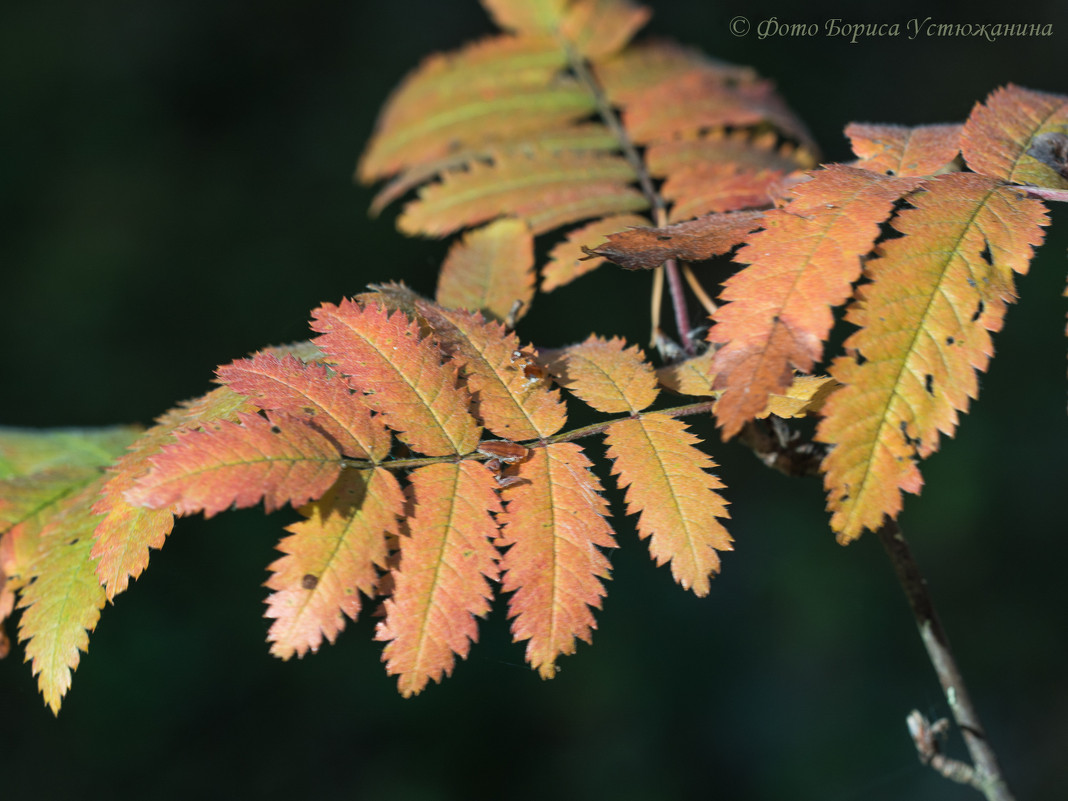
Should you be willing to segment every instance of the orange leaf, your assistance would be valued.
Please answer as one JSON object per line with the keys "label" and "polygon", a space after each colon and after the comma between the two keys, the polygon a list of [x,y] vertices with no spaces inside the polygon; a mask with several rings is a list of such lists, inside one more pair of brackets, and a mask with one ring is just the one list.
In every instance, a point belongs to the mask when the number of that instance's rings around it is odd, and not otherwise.
{"label": "orange leaf", "polygon": [[595,269],[605,261],[604,257],[591,258],[585,255],[584,246],[593,246],[602,244],[608,235],[634,227],[649,226],[649,221],[641,216],[630,214],[621,214],[608,216],[571,231],[564,240],[557,244],[549,253],[550,261],[543,267],[541,291],[546,293],[558,288]]}
{"label": "orange leaf", "polygon": [[561,35],[572,43],[578,53],[590,60],[599,60],[611,55],[624,48],[635,32],[647,22],[651,13],[649,8],[631,3],[626,0],[574,0],[559,27]]}
{"label": "orange leaf", "polygon": [[580,447],[572,443],[558,443],[534,450],[531,458],[508,472],[525,480],[508,488],[500,545],[511,546],[501,559],[501,568],[506,571],[502,590],[513,593],[509,605],[514,641],[529,640],[525,657],[544,679],[554,677],[556,657],[575,652],[575,637],[589,643],[596,624],[590,607],[599,607],[605,591],[600,579],[609,577],[610,564],[598,547],[616,547],[611,530],[606,521],[607,505],[600,493],[601,487]]}
{"label": "orange leaf", "polygon": [[735,84],[725,82],[722,75],[704,68],[697,68],[661,82],[632,97],[624,106],[623,119],[625,128],[635,142],[641,144],[684,138],[709,128],[728,126],[755,126],[769,123],[804,144],[810,142],[810,138],[805,128],[776,94],[773,86],[769,81],[753,80]]}
{"label": "orange leaf", "polygon": [[317,651],[324,637],[332,644],[345,624],[345,616],[355,621],[361,607],[359,591],[372,598],[377,581],[376,567],[386,568],[387,535],[396,531],[398,519],[404,512],[404,496],[397,481],[389,470],[377,469],[367,471],[345,470],[336,485],[320,499],[300,509],[307,519],[286,527],[292,534],[281,541],[278,547],[285,555],[269,566],[272,573],[266,584],[273,591],[267,599],[266,617],[274,619],[268,634],[272,654],[284,659]]}
{"label": "orange leaf", "polygon": [[479,441],[480,428],[468,411],[470,398],[466,390],[458,386],[456,366],[441,363],[441,352],[431,339],[420,339],[418,326],[398,311],[391,315],[374,303],[363,308],[346,298],[339,306],[327,303],[313,311],[312,329],[322,333],[314,342],[335,360],[340,371],[348,376],[351,387],[364,393],[364,402],[381,415],[385,423],[399,433],[398,437],[416,450],[429,456],[470,453]]}
{"label": "orange leaf", "polygon": [[497,536],[497,525],[491,514],[501,511],[493,475],[480,463],[465,461],[458,464],[434,464],[412,472],[409,499],[414,511],[407,524],[410,537],[400,537],[401,566],[393,571],[394,591],[385,602],[385,620],[377,625],[376,639],[387,641],[383,655],[389,675],[399,675],[399,691],[406,697],[419,693],[430,680],[438,681],[453,670],[456,654],[465,659],[471,643],[477,640],[476,616],[484,616],[489,610],[493,592],[488,580],[498,579],[497,551],[491,541]]}
{"label": "orange leaf", "polygon": [[761,227],[764,211],[742,211],[708,215],[692,221],[671,225],[664,228],[636,228],[608,236],[608,242],[595,248],[583,248],[590,255],[602,256],[627,269],[654,269],[668,259],[675,258],[687,261],[703,261],[726,253],[745,240],[749,233]]}
{"label": "orange leaf", "polygon": [[624,339],[616,338],[607,341],[592,334],[585,342],[562,350],[546,365],[556,381],[595,409],[604,413],[637,412],[652,404],[658,395],[655,372],[637,345],[627,349]]}
{"label": "orange leaf", "polygon": [[289,502],[296,506],[320,496],[334,483],[341,468],[340,452],[326,437],[300,420],[281,412],[269,413],[267,417],[238,413],[239,424],[221,420],[210,423],[204,430],[179,432],[177,442],[165,447],[151,459],[154,468],[126,492],[126,500],[133,505],[159,509],[172,506],[177,514],[191,514],[202,510],[207,518],[231,507],[246,508],[263,500],[268,513]]}
{"label": "orange leaf", "polygon": [[927,176],[937,173],[951,163],[957,156],[962,125],[958,124],[929,125],[914,127],[884,124],[880,125],[852,123],[845,128],[845,133],[850,139],[853,151],[860,159],[855,166],[888,175],[903,176]]}
{"label": "orange leaf", "polygon": [[566,408],[557,391],[551,391],[537,374],[528,376],[527,372],[533,365],[533,354],[523,349],[517,337],[500,323],[484,321],[479,314],[445,309],[421,300],[416,303],[419,312],[435,330],[435,337],[460,365],[473,396],[476,411],[486,428],[497,436],[513,440],[549,437],[560,430],[566,421]]}
{"label": "orange leaf", "polygon": [[1068,188],[1068,176],[1036,157],[1042,155],[1050,137],[1063,136],[1068,129],[1068,97],[1028,90],[1011,84],[992,92],[984,104],[977,104],[965,124],[961,136],[961,149],[968,166],[976,172],[1015,183],[1062,189]]}
{"label": "orange leaf", "polygon": [[512,137],[496,136],[486,142],[451,152],[437,159],[421,162],[407,170],[384,186],[373,199],[369,213],[375,217],[390,203],[422,184],[447,171],[461,168],[475,161],[489,162],[496,153],[523,153],[539,147],[552,151],[566,150],[577,151],[585,150],[612,151],[618,148],[618,142],[605,125],[590,122],[570,125],[557,129],[518,133]]}
{"label": "orange leaf", "polygon": [[671,560],[672,575],[681,586],[702,597],[710,593],[709,577],[720,569],[717,550],[731,550],[731,538],[717,518],[727,518],[726,503],[716,491],[724,486],[716,477],[705,471],[716,466],[696,445],[701,441],[688,431],[685,424],[668,416],[654,413],[611,424],[606,431],[607,456],[614,462],[613,473],[618,475],[619,487],[626,488],[627,514],[640,513],[638,532],[642,539],[649,538],[650,553],[659,566]]}
{"label": "orange leaf", "polygon": [[717,387],[725,390],[715,410],[725,438],[731,436],[766,406],[769,393],[781,394],[792,382],[794,368],[807,373],[822,355],[822,344],[833,324],[832,308],[849,298],[852,283],[860,277],[862,256],[868,253],[879,235],[879,225],[890,215],[895,201],[919,183],[913,178],[891,178],[859,169],[836,165],[814,173],[813,179],[794,188],[795,198],[786,209],[774,209],[763,215],[764,230],[753,235],[734,258],[752,264],[727,280],[720,298],[731,302],[718,308],[707,339],[724,344],[712,360],[711,371],[717,373]]}
{"label": "orange leaf", "polygon": [[173,527],[173,509],[151,509],[133,506],[126,501],[125,492],[133,487],[136,479],[146,473],[151,465],[150,460],[165,444],[173,443],[175,431],[198,427],[212,420],[236,420],[238,413],[255,411],[256,407],[250,400],[227,387],[218,387],[200,398],[181,404],[161,417],[153,427],[132,443],[128,452],[110,470],[110,476],[93,507],[93,513],[104,515],[96,527],[92,557],[98,560],[97,574],[110,600],[127,588],[131,578],[136,579],[148,565],[150,548],[160,549]]}
{"label": "orange leaf", "polygon": [[652,41],[633,45],[611,58],[593,65],[597,80],[604,88],[607,97],[615,105],[625,106],[644,95],[651,88],[699,70],[716,79],[723,85],[754,82],[757,74],[749,67],[740,67],[713,60],[700,51],[668,41]]}
{"label": "orange leaf", "polygon": [[404,168],[446,157],[454,151],[497,140],[508,139],[556,129],[595,111],[594,99],[576,82],[559,74],[567,66],[567,54],[551,36],[496,36],[466,46],[457,52],[432,55],[404,79],[380,114],[374,135],[359,163],[358,175],[365,183],[390,175]]}
{"label": "orange leaf", "polygon": [[673,222],[688,220],[701,215],[716,212],[725,212],[772,205],[772,193],[783,177],[783,172],[742,168],[732,164],[704,163],[685,168],[673,174],[664,184],[662,191],[664,197],[673,202],[669,219]]}
{"label": "orange leaf", "polygon": [[662,385],[673,391],[684,395],[705,396],[718,396],[720,392],[714,389],[715,374],[710,370],[715,351],[710,349],[697,356],[674,364],[667,365],[657,369],[657,378]]}
{"label": "orange leaf", "polygon": [[864,528],[876,529],[887,514],[893,519],[902,508],[901,490],[916,493],[923,484],[916,462],[938,449],[939,433],[954,434],[958,416],[978,394],[977,370],[985,370],[993,351],[989,332],[1000,329],[1006,304],[1014,298],[1012,272],[1026,272],[1033,248],[1042,242],[1041,226],[1049,223],[1043,205],[983,175],[953,173],[930,180],[926,190],[909,199],[915,208],[902,211],[891,224],[903,235],[880,245],[880,257],[867,263],[872,283],[864,286],[847,319],[862,327],[844,343],[857,358],[836,358],[829,372],[845,386],[828,399],[816,439],[835,445],[823,463],[832,526],[844,544],[858,537]]}
{"label": "orange leaf", "polygon": [[326,367],[314,364],[304,364],[292,355],[280,357],[261,352],[248,359],[241,359],[217,369],[219,380],[239,392],[254,399],[262,409],[284,412],[303,419],[337,444],[342,454],[353,458],[380,461],[389,453],[391,441],[386,427],[377,417],[373,417],[359,394],[354,394],[340,377],[330,375]]}
{"label": "orange leaf", "polygon": [[475,225],[505,215],[512,215],[528,221],[534,234],[586,218],[642,209],[648,205],[644,197],[628,185],[636,176],[626,160],[616,155],[590,152],[554,152],[543,149],[535,149],[523,154],[504,152],[496,154],[492,164],[472,163],[467,170],[445,172],[441,181],[421,188],[418,199],[407,204],[397,222],[399,229],[410,235],[444,236],[463,227]]}
{"label": "orange leaf", "polygon": [[534,293],[534,262],[533,239],[526,222],[505,217],[467,234],[451,246],[439,275],[436,299],[442,306],[482,311],[500,321],[507,319],[516,301],[522,302],[516,320],[527,312]]}
{"label": "orange leaf", "polygon": [[728,133],[716,128],[693,137],[652,144],[646,149],[645,160],[651,174],[657,177],[669,177],[686,168],[701,168],[705,165],[719,164],[745,169],[778,171],[785,174],[801,169],[813,169],[817,162],[808,150],[780,142],[774,131],[755,135],[744,129]]}

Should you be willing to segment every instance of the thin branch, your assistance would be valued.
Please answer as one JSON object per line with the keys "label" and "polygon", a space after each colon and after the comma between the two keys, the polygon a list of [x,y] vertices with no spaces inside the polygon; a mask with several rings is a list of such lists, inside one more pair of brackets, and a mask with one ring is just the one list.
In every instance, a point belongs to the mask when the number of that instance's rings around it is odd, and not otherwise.
{"label": "thin branch", "polygon": [[[667,225],[666,203],[654,187],[651,175],[635,145],[624,128],[618,116],[582,56],[568,42],[563,41],[570,67],[580,82],[592,96],[599,116],[620,145],[621,152],[635,173],[637,182],[652,211],[655,226],[660,227]],[[688,355],[696,352],[690,336],[691,326],[689,322],[685,296],[675,259],[668,259],[663,266],[667,278],[680,340]],[[659,325],[659,309],[653,313],[652,337],[655,341],[655,333]],[[657,292],[654,283],[654,297]]]}
{"label": "thin branch", "polygon": [[995,754],[986,737],[948,642],[924,579],[905,539],[895,521],[889,520],[878,530],[877,534],[892,563],[900,584],[907,598],[923,642],[974,764],[974,777],[945,761],[946,771],[938,770],[948,777],[971,784],[981,791],[989,801],[1013,801],[1013,797],[1000,771]]}
{"label": "thin branch", "polygon": [[[639,418],[652,413],[665,416],[676,417],[710,412],[716,403],[715,399],[664,409],[647,411],[632,415],[624,415],[609,420],[560,433],[550,437],[521,443],[526,448],[533,449],[557,443],[568,442],[602,433],[611,425],[622,420]],[[344,459],[340,462],[344,468],[359,469],[383,468],[393,470],[408,470],[433,464],[466,461],[486,461],[493,456],[475,451],[469,454],[458,454],[443,456],[392,460],[378,463],[354,459]]]}
{"label": "thin branch", "polygon": [[1013,188],[1021,191],[1028,196],[1033,198],[1057,202],[1068,202],[1068,190],[1060,190],[1038,187],[1018,185],[1011,185]]}

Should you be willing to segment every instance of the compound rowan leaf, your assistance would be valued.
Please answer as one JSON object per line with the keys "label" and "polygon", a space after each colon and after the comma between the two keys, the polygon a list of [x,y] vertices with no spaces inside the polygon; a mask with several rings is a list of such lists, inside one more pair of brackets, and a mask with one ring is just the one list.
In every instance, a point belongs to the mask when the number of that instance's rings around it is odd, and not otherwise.
{"label": "compound rowan leaf", "polygon": [[589,257],[583,247],[593,247],[602,244],[607,236],[634,227],[649,227],[649,221],[641,216],[629,214],[607,216],[570,231],[566,238],[555,246],[549,253],[550,261],[543,267],[542,276],[541,291],[546,293],[565,285],[598,267],[605,261],[604,257]]}
{"label": "compound rowan leaf", "polygon": [[749,233],[761,227],[764,211],[738,211],[719,214],[710,214],[692,221],[674,224],[663,228],[634,228],[607,236],[608,242],[595,248],[583,248],[590,255],[604,257],[626,269],[653,269],[673,258],[689,261],[703,261],[726,253],[745,240]]}
{"label": "compound rowan leaf", "polygon": [[399,312],[389,314],[378,304],[362,307],[346,298],[339,306],[327,303],[313,311],[312,329],[323,334],[315,339],[316,344],[336,361],[338,369],[347,376],[351,386],[362,393],[365,404],[380,414],[384,422],[398,433],[398,437],[414,449],[429,456],[470,453],[479,440],[480,428],[468,410],[470,398],[466,390],[458,386],[457,366],[442,363],[442,355],[435,341],[420,338],[418,325]]}
{"label": "compound rowan leaf", "polygon": [[1068,97],[1029,90],[1011,84],[991,92],[984,104],[977,104],[965,124],[961,136],[961,149],[967,164],[974,171],[1009,182],[1061,189],[1068,188],[1068,175],[1043,159],[1051,139],[1068,135]]}
{"label": "compound rowan leaf", "polygon": [[715,351],[710,349],[699,355],[679,362],[658,368],[656,372],[659,383],[671,390],[680,394],[698,396],[717,396],[721,393],[714,386],[716,376],[711,367]]}
{"label": "compound rowan leaf", "polygon": [[626,488],[627,514],[639,513],[638,532],[642,539],[649,539],[650,552],[658,566],[670,561],[673,578],[682,586],[703,598],[710,592],[709,578],[719,570],[720,562],[716,550],[732,550],[731,539],[719,519],[728,517],[726,503],[716,491],[724,485],[707,470],[716,466],[696,445],[701,441],[688,431],[684,423],[663,414],[653,413],[611,424],[605,431],[608,458],[613,462],[620,488]]}
{"label": "compound rowan leaf", "polygon": [[248,359],[242,359],[216,369],[219,380],[233,389],[255,400],[262,409],[283,412],[303,419],[334,442],[342,454],[353,458],[380,461],[389,453],[391,440],[384,423],[372,414],[359,394],[354,394],[341,376],[332,375],[324,365],[306,364],[290,354],[280,357],[261,352]]}
{"label": "compound rowan leaf", "polygon": [[92,556],[98,561],[97,574],[110,600],[127,588],[131,578],[137,578],[148,565],[150,548],[160,549],[173,526],[173,510],[143,508],[129,504],[124,495],[151,467],[150,458],[166,444],[174,442],[175,431],[195,428],[214,420],[236,420],[239,413],[251,413],[257,408],[251,400],[227,387],[219,387],[199,398],[184,402],[159,418],[156,424],[133,442],[128,451],[110,470],[110,476],[93,507],[93,512],[103,516],[96,528]]}
{"label": "compound rowan leaf", "polygon": [[341,456],[336,446],[321,433],[301,420],[281,412],[268,412],[266,418],[253,414],[238,413],[239,424],[217,419],[201,430],[179,432],[175,443],[166,446],[150,459],[153,469],[126,492],[126,500],[133,505],[159,509],[172,506],[176,514],[191,514],[202,510],[206,518],[232,507],[245,509],[263,500],[268,513],[288,503],[298,506],[321,496],[334,483],[341,469]]}
{"label": "compound rowan leaf", "polygon": [[78,493],[65,499],[40,532],[36,555],[27,571],[28,584],[21,590],[18,606],[24,609],[19,626],[19,641],[26,641],[25,652],[46,703],[57,715],[64,696],[71,686],[71,673],[80,663],[80,652],[88,649],[88,633],[94,629],[106,600],[104,588],[99,583],[90,553],[94,530],[100,518],[92,513],[91,506],[105,480],[101,477]]}
{"label": "compound rowan leaf", "polygon": [[599,608],[605,591],[600,579],[609,579],[610,565],[600,548],[616,547],[613,535],[605,519],[608,506],[600,494],[602,489],[580,447],[572,443],[558,443],[534,449],[529,460],[509,469],[509,473],[523,480],[505,489],[507,504],[502,519],[501,547],[510,546],[500,562],[505,572],[502,590],[515,593],[508,603],[514,641],[529,640],[525,658],[545,679],[554,677],[556,657],[574,653],[576,638],[589,642],[596,624],[590,607]]}
{"label": "compound rowan leaf", "polygon": [[586,218],[645,209],[649,203],[642,194],[628,185],[636,177],[633,168],[619,155],[591,152],[550,151],[539,147],[526,153],[499,152],[490,163],[472,163],[466,170],[445,172],[441,181],[421,188],[418,199],[407,204],[397,222],[399,229],[410,235],[444,236],[461,228],[509,215],[525,220],[535,235]]}
{"label": "compound rowan leaf", "polygon": [[536,362],[536,353],[522,347],[517,337],[500,323],[483,320],[479,314],[441,308],[426,301],[417,301],[418,311],[434,329],[435,337],[460,365],[472,395],[477,414],[487,429],[497,436],[513,440],[549,437],[560,430],[566,421],[566,408],[557,391],[548,390]]}
{"label": "compound rowan leaf", "polygon": [[567,348],[557,353],[547,366],[557,382],[598,411],[609,413],[629,412],[636,413],[654,402],[659,392],[655,372],[637,345],[627,348],[625,341],[620,338],[604,339],[592,334],[585,342]]}
{"label": "compound rowan leaf", "polygon": [[707,339],[723,344],[712,360],[711,371],[717,374],[716,386],[724,391],[715,411],[725,438],[735,434],[767,405],[768,394],[780,394],[791,384],[794,368],[807,373],[822,354],[822,344],[833,324],[832,307],[845,302],[861,272],[861,257],[870,251],[896,200],[916,186],[919,179],[889,177],[858,169],[833,164],[793,190],[794,198],[787,208],[769,210],[762,219],[764,230],[752,235],[734,259],[751,264],[727,280],[720,299],[730,301],[717,310]]}
{"label": "compound rowan leaf", "polygon": [[843,544],[857,538],[864,528],[876,529],[887,515],[894,518],[902,507],[901,491],[917,493],[923,483],[916,462],[938,449],[939,433],[953,435],[959,415],[978,394],[977,371],[985,370],[993,351],[989,332],[1000,329],[1007,303],[1015,299],[1012,272],[1026,272],[1033,248],[1043,241],[1041,226],[1049,222],[1043,205],[983,175],[955,173],[929,180],[926,190],[909,198],[914,208],[902,211],[891,223],[904,236],[885,242],[867,268],[873,283],[864,286],[847,319],[861,327],[844,345],[855,357],[836,358],[829,372],[845,386],[828,399],[816,439],[835,445],[823,463],[832,526]]}
{"label": "compound rowan leaf", "polygon": [[466,659],[471,643],[477,640],[476,616],[483,616],[489,611],[493,593],[489,582],[498,579],[498,553],[492,542],[497,534],[497,524],[491,514],[501,511],[494,477],[481,463],[466,461],[456,464],[436,464],[414,470],[408,495],[414,512],[407,520],[408,537],[400,537],[401,559],[399,568],[392,571],[394,591],[384,604],[386,619],[377,626],[376,638],[387,642],[383,655],[389,675],[398,675],[399,690],[405,698],[421,692],[429,680],[440,681],[443,675],[451,675],[456,655]]}
{"label": "compound rowan leaf", "polygon": [[845,134],[850,140],[853,151],[859,158],[856,167],[887,175],[902,176],[927,176],[940,172],[954,161],[960,149],[960,136],[963,125],[957,124],[930,125],[913,127],[883,124],[879,125],[852,123],[845,128]]}
{"label": "compound rowan leaf", "polygon": [[507,320],[516,302],[520,303],[517,320],[527,312],[534,293],[534,254],[533,237],[526,223],[518,219],[503,218],[465,234],[463,238],[452,245],[440,271],[436,296],[437,302],[446,307],[478,310],[498,320]]}
{"label": "compound rowan leaf", "polygon": [[387,536],[397,531],[397,522],[404,512],[404,494],[392,473],[384,469],[343,471],[337,483],[323,497],[299,510],[307,518],[286,528],[292,534],[281,540],[278,547],[285,555],[269,566],[272,573],[266,584],[273,592],[268,596],[265,617],[273,619],[268,635],[272,654],[284,659],[317,651],[324,638],[332,644],[345,624],[345,617],[355,620],[361,608],[360,591],[372,598],[377,582],[377,568],[386,569],[388,555]]}

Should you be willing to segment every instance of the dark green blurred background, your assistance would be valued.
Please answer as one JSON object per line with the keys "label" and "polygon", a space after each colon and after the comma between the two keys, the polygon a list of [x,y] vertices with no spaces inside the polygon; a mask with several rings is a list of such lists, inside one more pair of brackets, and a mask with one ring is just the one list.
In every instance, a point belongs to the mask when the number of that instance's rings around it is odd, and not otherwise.
{"label": "dark green blurred background", "polygon": [[[544,683],[525,667],[500,609],[482,627],[482,640],[446,683],[405,702],[381,667],[370,620],[361,620],[316,656],[283,664],[267,655],[261,584],[289,510],[266,519],[258,510],[183,521],[145,575],[104,614],[58,720],[43,706],[20,650],[0,664],[0,790],[5,798],[336,798],[426,800],[472,798],[978,799],[918,765],[903,720],[912,707],[934,717],[948,713],[888,564],[873,536],[841,549],[828,531],[819,485],[769,474],[740,445],[709,445],[729,486],[736,546],[707,600],[675,588],[666,569],[655,569],[613,497],[621,543],[594,644],[563,660],[559,678]],[[445,244],[403,239],[387,219],[368,220],[369,189],[351,185],[350,174],[388,90],[427,53],[456,46],[491,29],[476,2],[311,3],[154,1],[5,3],[0,11],[0,201],[2,205],[0,339],[9,352],[0,385],[0,424],[27,426],[86,426],[150,420],[177,401],[206,391],[213,367],[266,344],[304,338],[309,309],[378,281],[401,278],[429,294]],[[902,523],[926,571],[977,704],[1019,799],[1061,798],[1068,779],[1068,610],[1063,581],[1066,562],[1064,277],[1068,210],[1057,207],[1048,242],[1020,286],[979,404],[954,440],[924,466],[925,494],[908,500]],[[839,40],[734,38],[730,18],[901,23],[933,14],[917,2],[848,12],[846,4],[657,3],[649,32],[681,40],[772,77],[832,160],[849,158],[841,129],[851,120],[912,124],[961,120],[991,89],[1008,82],[1059,93],[1068,91],[1068,12],[1062,2],[980,3],[937,17],[945,22],[1050,22],[1052,38]],[[647,329],[648,278],[606,269],[538,301],[519,333],[544,345],[565,344],[596,330],[642,341]]]}

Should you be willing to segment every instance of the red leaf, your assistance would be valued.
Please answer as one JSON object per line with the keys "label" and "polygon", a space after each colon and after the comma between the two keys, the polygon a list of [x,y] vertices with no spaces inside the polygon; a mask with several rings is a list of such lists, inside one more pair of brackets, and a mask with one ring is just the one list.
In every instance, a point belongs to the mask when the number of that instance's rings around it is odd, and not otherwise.
{"label": "red leaf", "polygon": [[354,394],[340,377],[331,376],[324,365],[305,364],[290,354],[280,358],[268,353],[257,353],[250,359],[241,359],[216,370],[220,380],[235,390],[254,399],[261,408],[300,417],[332,439],[344,455],[354,458],[381,461],[389,453],[391,440],[385,425],[372,414],[360,395]]}
{"label": "red leaf", "polygon": [[287,503],[300,505],[320,496],[334,483],[341,468],[341,456],[336,447],[320,433],[301,421],[282,412],[273,412],[266,419],[258,415],[239,414],[239,424],[222,421],[211,422],[205,430],[179,433],[177,442],[163,448],[159,454],[151,458],[153,469],[125,494],[127,501],[133,505],[154,508],[173,506],[177,514],[191,514],[202,510],[207,518],[232,507],[249,507],[263,499],[268,513]]}
{"label": "red leaf", "polygon": [[458,386],[457,366],[442,363],[442,354],[433,340],[420,338],[419,327],[398,312],[391,315],[375,303],[362,307],[346,298],[338,307],[328,303],[313,311],[312,329],[323,334],[315,339],[316,344],[337,361],[338,369],[348,376],[352,387],[364,393],[364,402],[382,415],[385,423],[398,432],[398,437],[416,450],[429,456],[471,453],[479,440],[480,428],[468,410],[470,398],[466,390]]}

